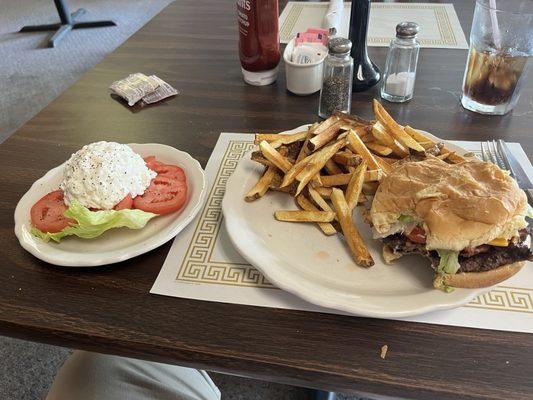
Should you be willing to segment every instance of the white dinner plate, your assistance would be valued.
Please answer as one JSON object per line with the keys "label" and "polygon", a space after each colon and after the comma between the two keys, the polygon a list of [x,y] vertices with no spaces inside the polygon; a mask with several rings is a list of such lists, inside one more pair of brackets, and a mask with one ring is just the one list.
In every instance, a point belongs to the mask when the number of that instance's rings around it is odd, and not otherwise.
{"label": "white dinner plate", "polygon": [[52,169],[41,178],[36,181],[20,200],[15,210],[15,233],[22,247],[38,258],[51,264],[75,267],[89,267],[120,262],[147,252],[167,242],[175,236],[192,221],[202,206],[205,199],[206,182],[204,172],[199,163],[187,153],[166,145],[158,144],[128,144],[132,149],[143,157],[150,155],[155,155],[157,159],[163,162],[177,165],[184,170],[187,180],[188,197],[186,205],[180,210],[168,215],[156,217],[149,221],[143,229],[137,230],[131,230],[126,228],[112,229],[95,239],[83,239],[76,237],[65,237],[59,244],[52,241],[46,243],[31,234],[30,210],[34,203],[48,192],[58,189],[62,176],[64,164]]}
{"label": "white dinner plate", "polygon": [[[257,181],[264,167],[250,160],[248,153],[239,163],[235,171],[228,181],[222,206],[226,227],[232,242],[244,258],[263,273],[273,284],[306,300],[317,305],[363,316],[393,318],[411,316],[432,311],[459,307],[488,289],[456,289],[449,294],[432,288],[433,271],[424,257],[414,255],[404,256],[391,265],[384,264],[381,254],[382,243],[372,238],[370,227],[361,220],[359,209],[354,210],[355,222],[375,261],[375,265],[368,269],[360,267],[355,264],[343,239],[338,235],[326,237],[315,224],[280,222],[273,218],[274,211],[284,209],[297,209],[292,197],[282,193],[270,191],[263,198],[249,203],[244,201],[244,195]],[[446,147],[464,156],[466,151],[448,142]],[[307,128],[303,126],[284,133],[292,133]]]}

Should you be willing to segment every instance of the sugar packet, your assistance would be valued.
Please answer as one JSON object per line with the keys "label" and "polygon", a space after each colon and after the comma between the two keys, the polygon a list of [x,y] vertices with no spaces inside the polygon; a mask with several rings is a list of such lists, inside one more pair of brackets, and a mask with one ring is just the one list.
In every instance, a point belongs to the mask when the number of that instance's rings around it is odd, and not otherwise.
{"label": "sugar packet", "polygon": [[110,86],[110,90],[127,101],[129,106],[132,106],[144,97],[156,91],[156,90],[161,84],[159,79],[154,79],[153,77],[149,77],[141,73],[134,73],[123,79],[113,82]]}
{"label": "sugar packet", "polygon": [[179,91],[155,75],[151,75],[149,78],[153,79],[155,81],[159,84],[158,88],[153,92],[146,95],[142,98],[143,102],[147,104],[151,104],[162,100],[169,97],[179,94]]}

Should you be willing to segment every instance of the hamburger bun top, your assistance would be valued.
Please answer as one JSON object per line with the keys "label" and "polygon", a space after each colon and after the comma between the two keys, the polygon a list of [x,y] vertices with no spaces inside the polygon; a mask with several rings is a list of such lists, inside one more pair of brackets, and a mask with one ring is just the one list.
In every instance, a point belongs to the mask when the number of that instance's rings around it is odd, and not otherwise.
{"label": "hamburger bun top", "polygon": [[370,214],[372,222],[378,235],[385,236],[397,229],[399,216],[409,215],[425,229],[427,237],[426,248],[431,249],[442,249],[460,251],[468,247],[475,247],[488,242],[498,237],[510,238],[516,234],[517,230],[526,226],[527,199],[525,194],[508,174],[493,164],[479,161],[468,161],[457,164],[450,164],[431,156],[423,161],[403,163],[382,179],[373,200]]}

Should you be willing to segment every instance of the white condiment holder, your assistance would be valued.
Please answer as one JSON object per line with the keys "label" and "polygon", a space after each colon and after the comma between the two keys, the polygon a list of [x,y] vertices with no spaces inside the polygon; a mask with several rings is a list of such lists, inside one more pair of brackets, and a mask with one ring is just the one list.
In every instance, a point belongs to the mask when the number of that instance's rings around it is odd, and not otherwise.
{"label": "white condiment holder", "polygon": [[324,59],[308,64],[300,64],[290,61],[295,43],[294,37],[286,46],[283,57],[285,62],[286,84],[289,91],[297,95],[310,95],[320,90],[322,86],[323,72],[323,67]]}

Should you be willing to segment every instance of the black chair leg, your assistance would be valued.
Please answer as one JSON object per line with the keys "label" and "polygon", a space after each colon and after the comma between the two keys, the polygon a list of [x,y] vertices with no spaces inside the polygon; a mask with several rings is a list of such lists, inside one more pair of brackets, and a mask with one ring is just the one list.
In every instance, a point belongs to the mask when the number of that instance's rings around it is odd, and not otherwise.
{"label": "black chair leg", "polygon": [[54,0],[55,5],[61,22],[54,24],[36,25],[23,27],[20,32],[54,31],[56,31],[48,43],[48,47],[56,47],[63,38],[73,29],[82,29],[103,27],[116,26],[116,22],[109,20],[82,22],[77,22],[78,18],[85,14],[86,10],[82,8],[71,14],[64,0]]}

